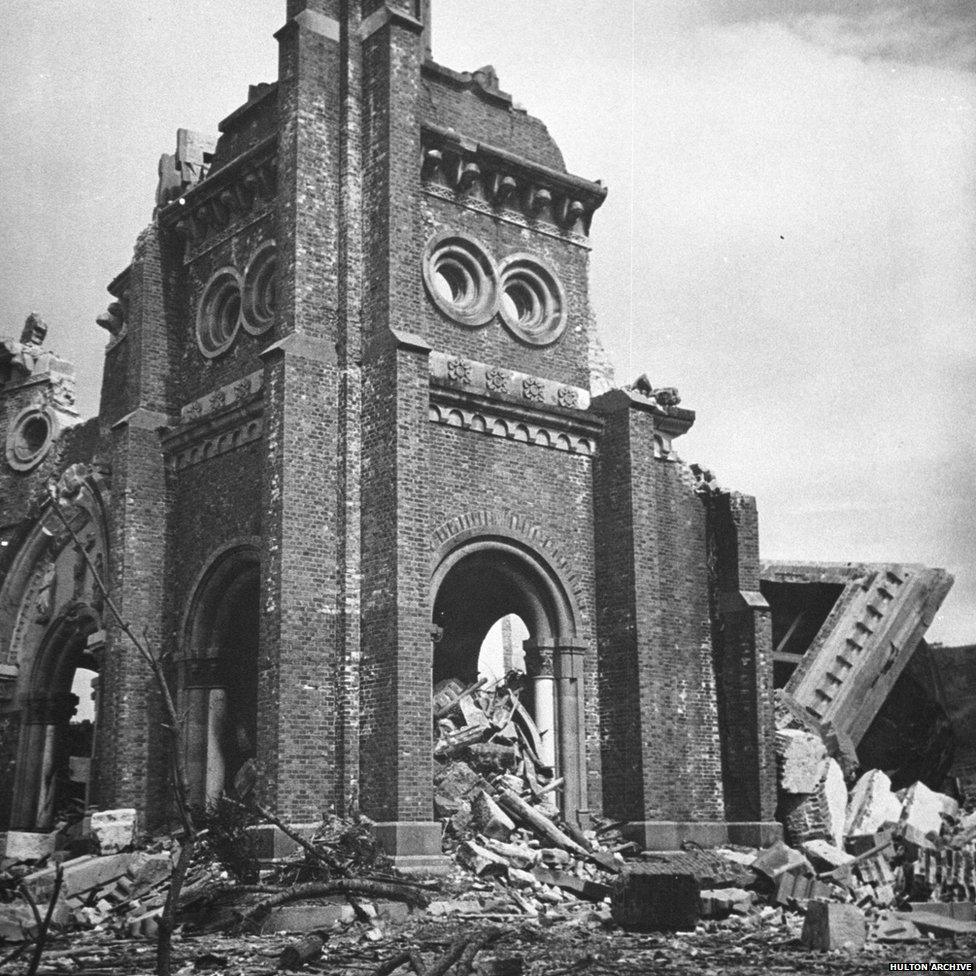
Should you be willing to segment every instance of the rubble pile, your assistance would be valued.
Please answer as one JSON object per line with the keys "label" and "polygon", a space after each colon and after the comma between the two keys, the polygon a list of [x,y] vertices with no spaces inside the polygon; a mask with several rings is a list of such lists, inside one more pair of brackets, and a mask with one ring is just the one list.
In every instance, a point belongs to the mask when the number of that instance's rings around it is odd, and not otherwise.
{"label": "rubble pile", "polygon": [[[786,839],[761,850],[739,847],[653,852],[624,841],[618,824],[598,820],[584,829],[561,818],[558,804],[562,782],[548,761],[545,736],[520,701],[519,675],[495,683],[446,681],[435,689],[434,798],[451,867],[448,876],[426,881],[395,876],[376,847],[369,820],[326,818],[318,832],[300,835],[259,807],[228,799],[224,817],[212,812],[180,899],[180,940],[251,960],[240,972],[262,972],[260,956],[296,970],[368,960],[364,973],[447,964],[450,959],[504,959],[516,972],[529,957],[541,962],[550,939],[557,956],[574,940],[593,951],[594,967],[626,946],[649,964],[700,951],[722,956],[721,971],[733,972],[734,954],[747,944],[766,951],[772,940],[781,952],[871,952],[896,942],[905,953],[939,938],[946,952],[976,937],[976,813],[966,813],[955,799],[919,783],[895,792],[885,771],[869,770],[856,777],[854,763],[836,741],[786,719],[776,733],[780,813]],[[38,913],[50,900],[60,868],[62,884],[52,915],[52,959],[135,959],[110,947],[142,944],[155,936],[180,843],[161,837],[138,848],[133,811],[110,811],[93,817],[88,831],[95,854],[65,859],[59,852],[0,866],[0,943],[27,944],[37,933]],[[270,854],[247,841],[256,821],[284,832]]]}

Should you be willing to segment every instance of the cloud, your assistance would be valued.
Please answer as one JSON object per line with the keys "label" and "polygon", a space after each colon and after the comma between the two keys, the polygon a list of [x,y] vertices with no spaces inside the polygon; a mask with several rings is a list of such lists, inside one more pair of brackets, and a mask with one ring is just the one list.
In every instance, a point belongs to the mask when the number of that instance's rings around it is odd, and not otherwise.
{"label": "cloud", "polygon": [[976,70],[976,7],[968,0],[792,0],[713,0],[711,11],[719,22],[730,23],[766,21],[784,25],[805,39],[837,53],[850,55],[865,60],[879,59],[972,71]]}

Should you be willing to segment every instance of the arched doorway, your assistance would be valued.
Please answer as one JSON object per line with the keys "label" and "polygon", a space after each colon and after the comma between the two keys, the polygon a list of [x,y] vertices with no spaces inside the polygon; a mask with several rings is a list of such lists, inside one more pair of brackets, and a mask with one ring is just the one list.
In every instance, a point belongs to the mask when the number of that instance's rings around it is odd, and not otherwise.
{"label": "arched doorway", "polygon": [[478,679],[486,636],[502,621],[516,619],[524,625],[527,636],[522,645],[526,677],[525,704],[538,725],[545,754],[540,757],[563,777],[563,814],[575,820],[587,812],[583,669],[584,648],[579,640],[579,615],[571,591],[550,562],[523,541],[503,536],[482,536],[458,540],[441,552],[432,577],[432,599],[435,640],[433,659],[433,683],[453,677],[468,685]]}
{"label": "arched doorway", "polygon": [[[81,819],[90,801],[91,776],[98,708],[90,696],[97,687],[85,675],[97,676],[100,663],[90,638],[99,630],[98,617],[90,607],[82,604],[69,606],[50,626],[33,662],[21,700],[21,725],[11,815],[11,828],[23,830],[50,831],[57,822]],[[88,684],[89,700],[82,715],[78,714],[81,697],[76,692]]]}
{"label": "arched doorway", "polygon": [[256,756],[257,722],[257,659],[259,636],[259,557],[255,547],[243,546],[226,552],[213,562],[197,586],[188,618],[181,693],[186,717],[186,754],[191,803],[202,806],[217,800],[224,791],[233,791],[236,778],[245,764]]}

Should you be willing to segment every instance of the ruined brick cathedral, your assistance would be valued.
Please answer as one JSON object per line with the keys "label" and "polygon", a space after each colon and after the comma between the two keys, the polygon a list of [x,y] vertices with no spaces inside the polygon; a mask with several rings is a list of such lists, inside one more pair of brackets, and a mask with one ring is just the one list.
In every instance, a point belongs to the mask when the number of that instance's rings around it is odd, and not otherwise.
{"label": "ruined brick cathedral", "polygon": [[[88,567],[50,512],[49,481],[61,479],[77,499],[70,517],[124,616],[166,654],[185,719],[186,756],[195,800],[216,796],[251,759],[261,801],[296,824],[359,805],[401,867],[433,864],[442,840],[432,807],[432,681],[476,677],[483,638],[499,619],[516,614],[526,626],[524,700],[534,714],[561,778],[563,815],[584,823],[596,813],[631,822],[630,834],[648,846],[674,848],[683,840],[756,842],[773,836],[771,613],[761,591],[754,499],[719,489],[707,473],[681,463],[672,444],[695,420],[673,391],[641,382],[615,389],[602,363],[588,296],[588,232],[606,195],[603,186],[571,174],[543,124],[515,105],[490,67],[462,74],[430,59],[430,0],[288,0],[276,83],[252,86],[247,102],[220,123],[218,139],[180,130],[175,154],[162,157],[154,218],[136,242],[133,260],[110,284],[111,304],[97,322],[109,332],[99,415],[82,423],[74,408],[72,367],[48,350],[58,338],[33,316],[20,337],[0,341],[0,534],[0,829],[46,831],[73,792],[95,807],[137,806],[149,825],[166,815],[169,772],[160,709],[149,675],[105,605]],[[96,672],[92,721],[79,722],[76,677]]]}

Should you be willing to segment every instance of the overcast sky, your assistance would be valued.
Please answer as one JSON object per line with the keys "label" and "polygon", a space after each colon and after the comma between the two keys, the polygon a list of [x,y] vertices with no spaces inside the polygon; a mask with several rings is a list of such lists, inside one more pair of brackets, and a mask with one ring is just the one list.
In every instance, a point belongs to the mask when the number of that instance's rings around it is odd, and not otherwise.
{"label": "overcast sky", "polygon": [[[459,71],[494,63],[504,89],[549,125],[574,173],[610,183],[610,197],[594,221],[593,294],[601,332],[623,382],[645,371],[655,385],[676,385],[699,421],[678,447],[685,459],[710,466],[723,484],[758,496],[764,557],[919,562],[950,568],[958,582],[928,636],[952,643],[976,642],[976,526],[972,514],[975,467],[971,418],[976,372],[976,4],[960,0],[435,0],[434,57]],[[129,262],[134,235],[150,220],[159,154],[173,151],[177,126],[208,130],[245,99],[248,83],[273,79],[284,0],[56,0],[36,5],[5,0],[0,66],[4,147],[0,169],[0,333],[16,333],[31,308],[50,320],[50,344],[80,366],[82,409],[94,412],[105,335],[92,322],[108,301],[104,285]]]}

